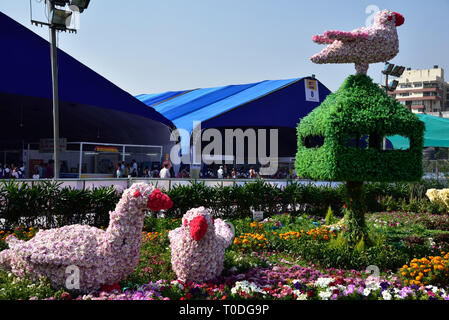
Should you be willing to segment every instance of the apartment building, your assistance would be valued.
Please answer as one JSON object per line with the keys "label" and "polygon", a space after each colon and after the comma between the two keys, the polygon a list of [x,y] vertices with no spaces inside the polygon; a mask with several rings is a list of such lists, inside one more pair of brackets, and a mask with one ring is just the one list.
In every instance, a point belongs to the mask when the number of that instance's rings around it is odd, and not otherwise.
{"label": "apartment building", "polygon": [[444,75],[444,69],[436,65],[432,69],[414,70],[407,68],[399,79],[398,78],[399,83],[395,91],[389,92],[396,99],[414,113],[423,113],[442,116],[445,116],[449,110],[449,82],[445,82]]}

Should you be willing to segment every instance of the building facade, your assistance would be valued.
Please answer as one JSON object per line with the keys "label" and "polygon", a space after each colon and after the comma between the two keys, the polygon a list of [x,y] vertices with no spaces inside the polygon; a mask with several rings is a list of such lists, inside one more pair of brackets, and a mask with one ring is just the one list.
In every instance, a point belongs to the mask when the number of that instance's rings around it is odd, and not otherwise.
{"label": "building facade", "polygon": [[444,75],[444,69],[436,65],[432,69],[414,70],[410,68],[407,69],[398,80],[399,83],[395,91],[389,92],[389,94],[414,113],[423,113],[445,117],[449,117],[449,82],[445,82]]}

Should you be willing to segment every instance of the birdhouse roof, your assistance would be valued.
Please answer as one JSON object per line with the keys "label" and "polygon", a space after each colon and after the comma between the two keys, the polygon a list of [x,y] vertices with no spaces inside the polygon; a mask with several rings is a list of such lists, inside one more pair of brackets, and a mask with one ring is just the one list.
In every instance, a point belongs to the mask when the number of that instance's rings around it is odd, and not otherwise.
{"label": "birdhouse roof", "polygon": [[[296,157],[295,168],[298,176],[303,177],[331,181],[412,181],[420,179],[422,175],[422,156],[424,125],[417,116],[412,113],[397,101],[387,96],[383,89],[373,82],[371,78],[363,74],[348,76],[338,91],[329,95],[321,105],[315,109],[306,117],[302,119],[297,128],[298,142],[298,151]],[[381,138],[397,135],[408,138],[410,146],[408,150],[381,150]],[[349,143],[353,140],[357,141],[363,136],[368,136],[374,144],[367,148],[358,143],[354,146]]]}
{"label": "birdhouse roof", "polygon": [[302,120],[298,127],[298,133],[302,136],[313,134],[326,136],[334,134],[342,134],[351,133],[368,134],[372,132],[376,132],[384,136],[401,135],[409,138],[413,136],[413,133],[424,131],[424,126],[417,116],[408,110],[396,100],[388,96],[381,87],[372,82],[371,78],[363,74],[349,76],[339,89],[339,90],[329,95],[321,105],[313,110],[309,115]]}

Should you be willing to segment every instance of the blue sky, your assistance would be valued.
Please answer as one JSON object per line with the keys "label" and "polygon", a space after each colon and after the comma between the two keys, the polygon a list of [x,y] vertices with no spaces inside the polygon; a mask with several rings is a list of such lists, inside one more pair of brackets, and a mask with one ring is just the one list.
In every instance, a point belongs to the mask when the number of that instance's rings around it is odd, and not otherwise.
{"label": "blue sky", "polygon": [[[396,0],[382,1],[346,0],[342,1],[328,0],[314,1],[292,0],[134,0],[123,1],[112,0],[91,0],[90,6],[81,16],[80,30],[77,34],[61,33],[59,37],[59,47],[106,78],[133,95],[158,92],[254,82],[270,79],[286,79],[314,75],[331,90],[336,90],[347,75],[355,73],[353,65],[315,65],[308,58],[323,48],[312,42],[311,36],[329,30],[339,30],[348,31],[363,26],[369,15],[364,11],[371,5],[399,12],[405,17],[405,24],[397,28],[400,39],[400,52],[392,62],[414,68],[429,68],[436,64],[446,69],[446,81],[449,81],[449,0],[418,1],[414,0]],[[0,10],[46,39],[48,39],[48,29],[32,26],[30,22],[29,0],[1,0]],[[372,64],[368,73],[377,83],[381,81],[381,71],[383,64]],[[36,16],[42,12],[44,7],[38,12],[39,4],[32,0]]]}

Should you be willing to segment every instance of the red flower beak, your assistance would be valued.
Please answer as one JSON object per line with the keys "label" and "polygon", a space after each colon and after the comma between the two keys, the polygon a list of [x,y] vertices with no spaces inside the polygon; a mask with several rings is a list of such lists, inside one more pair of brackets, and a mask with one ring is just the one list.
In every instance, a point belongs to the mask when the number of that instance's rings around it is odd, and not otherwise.
{"label": "red flower beak", "polygon": [[190,233],[192,237],[195,241],[200,241],[204,236],[208,228],[208,226],[207,222],[205,218],[201,216],[197,216],[191,221],[189,226],[190,228]]}
{"label": "red flower beak", "polygon": [[396,18],[395,20],[396,26],[400,26],[405,23],[405,18],[400,14],[396,12],[394,12]]}

